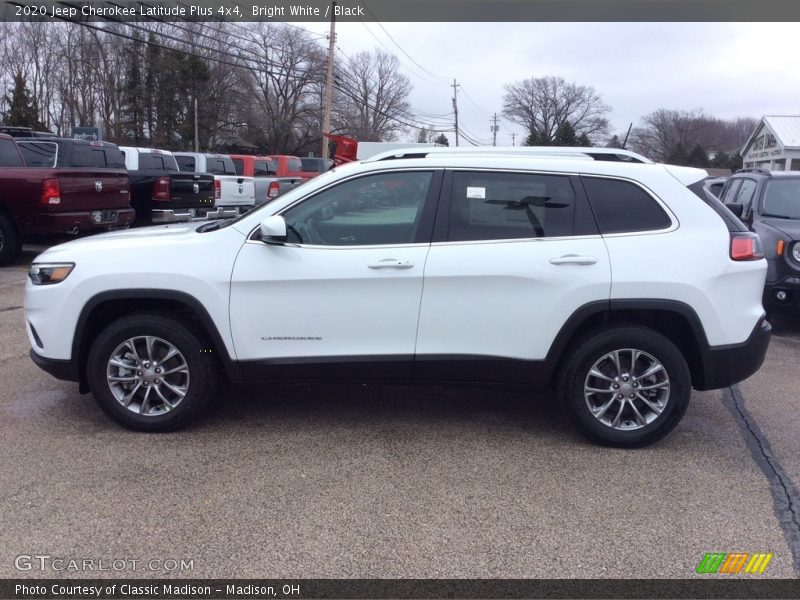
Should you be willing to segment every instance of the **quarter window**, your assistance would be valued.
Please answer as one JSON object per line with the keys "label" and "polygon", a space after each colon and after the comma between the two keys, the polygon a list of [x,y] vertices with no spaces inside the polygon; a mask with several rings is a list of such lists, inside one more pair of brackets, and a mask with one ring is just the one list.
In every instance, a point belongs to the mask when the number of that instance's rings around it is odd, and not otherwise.
{"label": "quarter window", "polygon": [[671,219],[653,197],[640,187],[630,182],[621,180],[589,177],[581,177],[601,233],[605,234],[661,230],[671,226]]}
{"label": "quarter window", "polygon": [[463,241],[537,238],[574,235],[575,195],[568,176],[518,173],[454,172],[453,178],[449,220],[448,240]]}
{"label": "quarter window", "polygon": [[58,144],[51,142],[35,142],[19,141],[18,146],[23,155],[26,166],[31,167],[54,168],[56,164],[58,152]]}
{"label": "quarter window", "polygon": [[417,241],[424,208],[434,173],[414,171],[377,174],[347,181],[328,189],[283,212],[287,225],[288,242],[319,245],[342,246],[392,244],[405,244]]}

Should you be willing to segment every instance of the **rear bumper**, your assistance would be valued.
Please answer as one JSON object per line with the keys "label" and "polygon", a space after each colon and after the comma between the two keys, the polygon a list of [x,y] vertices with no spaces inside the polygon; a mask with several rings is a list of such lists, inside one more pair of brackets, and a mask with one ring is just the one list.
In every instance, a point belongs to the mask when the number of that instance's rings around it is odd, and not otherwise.
{"label": "rear bumper", "polygon": [[199,209],[153,209],[151,212],[151,219],[153,223],[165,223],[186,222],[197,216],[199,213]]}
{"label": "rear bumper", "polygon": [[764,304],[783,306],[797,306],[800,302],[800,275],[792,275],[774,282],[767,282],[764,294]]}
{"label": "rear bumper", "polygon": [[727,387],[748,378],[760,368],[764,360],[768,347],[772,329],[771,325],[763,318],[756,326],[746,341],[740,344],[708,348],[702,353],[703,371],[703,380],[695,383],[694,387],[699,390],[709,390]]}
{"label": "rear bumper", "polygon": [[132,225],[136,212],[130,208],[121,208],[119,209],[102,209],[73,212],[53,213],[42,213],[36,216],[25,229],[26,233],[39,235],[68,233],[73,234],[95,230],[122,228]]}

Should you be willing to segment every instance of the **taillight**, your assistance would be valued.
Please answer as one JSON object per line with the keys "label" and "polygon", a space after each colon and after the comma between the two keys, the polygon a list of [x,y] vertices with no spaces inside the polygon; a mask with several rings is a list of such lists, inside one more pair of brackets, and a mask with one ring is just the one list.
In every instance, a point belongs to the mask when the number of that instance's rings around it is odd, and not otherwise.
{"label": "taillight", "polygon": [[219,179],[215,179],[214,182],[214,198],[218,200],[219,199],[221,198],[221,182]]}
{"label": "taillight", "polygon": [[276,198],[279,194],[280,190],[280,185],[278,181],[274,181],[269,184],[267,194],[267,198],[268,200]]}
{"label": "taillight", "polygon": [[43,179],[40,203],[46,205],[58,205],[61,203],[60,192],[60,186],[58,178]]}
{"label": "taillight", "polygon": [[758,235],[750,233],[731,233],[730,256],[732,260],[739,261],[743,261],[758,260],[764,258],[764,253]]}
{"label": "taillight", "polygon": [[169,177],[158,177],[154,184],[152,198],[153,200],[162,201],[169,201],[171,198],[171,190]]}

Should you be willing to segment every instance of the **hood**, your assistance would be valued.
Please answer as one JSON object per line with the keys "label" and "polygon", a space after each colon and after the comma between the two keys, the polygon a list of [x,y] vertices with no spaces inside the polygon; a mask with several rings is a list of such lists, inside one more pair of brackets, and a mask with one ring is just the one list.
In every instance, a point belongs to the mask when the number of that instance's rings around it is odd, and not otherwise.
{"label": "hood", "polygon": [[761,217],[761,222],[782,232],[788,236],[793,240],[800,240],[800,220],[796,219],[788,219],[773,217],[765,217]]}

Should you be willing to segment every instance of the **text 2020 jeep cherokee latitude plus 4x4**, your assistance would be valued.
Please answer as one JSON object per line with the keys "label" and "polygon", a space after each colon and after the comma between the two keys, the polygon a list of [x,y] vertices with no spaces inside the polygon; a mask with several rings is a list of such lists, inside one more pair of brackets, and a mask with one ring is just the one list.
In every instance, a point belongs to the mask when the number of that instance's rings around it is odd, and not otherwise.
{"label": "text 2020 jeep cherokee latitude plus 4x4", "polygon": [[594,149],[505,149],[468,151],[440,148],[384,154],[325,173],[263,207],[229,223],[182,224],[106,234],[50,248],[33,262],[25,296],[25,319],[34,361],[56,377],[79,382],[114,420],[136,430],[176,429],[213,402],[220,373],[232,381],[331,380],[513,383],[556,387],[578,428],[595,442],[636,447],[660,439],[676,425],[685,412],[692,387],[702,390],[726,387],[753,374],[762,364],[771,332],[761,303],[766,267],[758,238],[702,189],[704,171],[652,163],[629,152]]}

